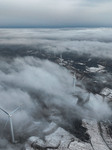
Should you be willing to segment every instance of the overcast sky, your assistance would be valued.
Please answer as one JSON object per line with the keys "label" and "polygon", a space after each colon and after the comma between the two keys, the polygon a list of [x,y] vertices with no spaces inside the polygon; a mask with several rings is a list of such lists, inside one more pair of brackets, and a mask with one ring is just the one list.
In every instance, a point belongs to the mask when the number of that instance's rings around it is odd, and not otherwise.
{"label": "overcast sky", "polygon": [[112,0],[0,0],[0,27],[44,27],[42,26],[49,27],[59,27],[59,26],[63,27],[78,26],[93,27],[100,26],[98,27],[105,26],[112,26]]}

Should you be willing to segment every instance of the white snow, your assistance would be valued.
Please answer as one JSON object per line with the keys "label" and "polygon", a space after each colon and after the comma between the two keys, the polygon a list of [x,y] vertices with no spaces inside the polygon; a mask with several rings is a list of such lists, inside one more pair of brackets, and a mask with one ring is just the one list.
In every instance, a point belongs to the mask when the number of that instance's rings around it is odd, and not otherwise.
{"label": "white snow", "polygon": [[106,145],[101,136],[100,133],[97,121],[93,120],[95,121],[91,120],[86,121],[88,120],[83,120],[83,124],[88,130],[88,132],[91,138],[91,142],[94,149],[95,150],[109,150],[109,149]]}
{"label": "white snow", "polygon": [[104,72],[105,70],[104,69],[105,67],[101,65],[98,65],[98,67],[87,67],[86,70],[93,73],[98,72]]}

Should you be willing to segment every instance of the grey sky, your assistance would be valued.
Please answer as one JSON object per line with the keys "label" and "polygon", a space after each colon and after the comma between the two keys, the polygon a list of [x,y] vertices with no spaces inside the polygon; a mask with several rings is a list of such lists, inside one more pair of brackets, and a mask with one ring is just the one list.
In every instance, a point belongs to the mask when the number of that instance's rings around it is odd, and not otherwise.
{"label": "grey sky", "polygon": [[21,26],[19,27],[28,26],[26,27],[35,26],[56,26],[84,26],[112,26],[112,0],[0,0],[0,25],[1,27],[10,26]]}

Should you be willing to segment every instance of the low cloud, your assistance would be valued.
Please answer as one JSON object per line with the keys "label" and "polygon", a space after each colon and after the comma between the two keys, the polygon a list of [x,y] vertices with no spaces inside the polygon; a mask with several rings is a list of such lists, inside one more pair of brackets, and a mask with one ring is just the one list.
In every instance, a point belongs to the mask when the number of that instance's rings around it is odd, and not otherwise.
{"label": "low cloud", "polygon": [[[21,58],[19,57],[12,60],[5,58],[0,59],[0,107],[10,112],[16,108],[17,106],[22,104],[21,110],[17,111],[13,116],[13,120],[16,138],[18,139],[22,139],[22,142],[32,135],[36,136],[38,133],[38,136],[43,137],[43,129],[45,129],[49,123],[53,121],[59,125],[63,124],[70,126],[70,122],[76,119],[80,119],[85,118],[92,117],[98,120],[103,119],[108,119],[111,114],[111,110],[106,102],[103,102],[103,98],[96,95],[90,94],[90,100],[88,103],[84,103],[84,105],[77,104],[77,100],[81,99],[80,94],[83,98],[82,103],[89,95],[88,91],[84,88],[84,84],[82,89],[76,86],[73,88],[72,84],[73,82],[72,75],[65,69],[47,60],[42,60],[31,57],[27,57]],[[8,138],[6,134],[10,132],[9,127],[9,123],[7,124],[7,128],[3,129],[5,123],[7,119],[7,115],[0,111],[1,115],[0,124],[0,129],[1,135],[0,143],[2,143],[0,149],[6,149],[10,150],[11,148],[14,149],[13,145],[9,143],[10,135]],[[10,145],[7,147],[6,145]],[[105,109],[105,114],[104,112]]]}
{"label": "low cloud", "polygon": [[[98,57],[111,58],[112,54],[111,48],[112,46],[112,29],[110,28],[100,28],[90,29],[86,28],[88,29],[0,29],[0,36],[1,34],[0,43],[0,48],[4,48],[5,51],[10,48],[10,49],[14,49],[14,53],[17,48],[17,46],[19,45],[24,49],[25,46],[29,46],[32,51],[35,50],[44,50],[49,52],[53,52],[53,51],[57,53],[61,53],[66,51],[71,52],[76,52],[81,55],[85,53],[85,54],[89,54],[94,57]],[[10,46],[13,45],[17,45],[14,48]],[[7,46],[8,44],[8,48]]]}

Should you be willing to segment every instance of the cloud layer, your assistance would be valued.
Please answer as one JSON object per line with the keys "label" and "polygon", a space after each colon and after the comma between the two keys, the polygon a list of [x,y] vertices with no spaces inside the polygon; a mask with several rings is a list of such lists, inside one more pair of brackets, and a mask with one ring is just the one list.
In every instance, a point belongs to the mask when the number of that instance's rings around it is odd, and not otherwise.
{"label": "cloud layer", "polygon": [[112,1],[110,0],[106,1],[106,0],[101,1],[101,0],[96,1],[82,0],[31,0],[19,0],[21,1],[15,0],[9,0],[11,1],[5,0],[0,0],[0,26],[5,27],[15,26],[21,27],[25,26],[29,27],[36,26],[55,26],[53,27],[62,26],[108,26],[112,26],[112,18],[111,20],[112,12],[112,8],[111,10],[112,5]]}
{"label": "cloud layer", "polygon": [[[72,125],[72,121],[78,118],[86,118],[91,117],[99,120],[102,119],[107,119],[111,114],[111,110],[107,103],[100,96],[96,95],[90,94],[90,100],[87,104],[83,105],[77,105],[78,96],[82,95],[84,101],[88,96],[89,93],[84,89],[75,86],[74,89],[72,85],[73,82],[72,75],[65,69],[49,61],[45,60],[41,60],[31,57],[25,57],[23,58],[18,58],[11,60],[3,58],[0,61],[0,107],[10,112],[14,109],[19,105],[22,104],[22,109],[13,115],[13,120],[16,138],[17,139],[25,140],[29,137],[35,135],[39,135],[42,139],[43,135],[43,130],[48,126],[51,121],[55,122],[59,125],[62,124],[71,127]],[[9,122],[7,128],[3,129],[5,123],[8,118],[4,113],[0,111],[0,143],[3,143],[0,146],[1,149],[10,149],[11,144],[8,145],[10,137],[10,133]],[[73,97],[73,92],[77,96]]]}
{"label": "cloud layer", "polygon": [[[16,139],[20,139],[22,144],[28,137],[37,135],[43,138],[44,136],[43,131],[52,121],[59,125],[66,126],[69,128],[73,128],[72,123],[75,119],[86,118],[95,118],[96,120],[107,119],[109,118],[112,112],[107,102],[102,100],[104,99],[101,96],[92,94],[87,91],[83,84],[78,81],[76,83],[80,84],[82,88],[75,86],[73,89],[73,81],[72,76],[69,71],[62,67],[58,65],[47,60],[41,60],[37,58],[31,57],[14,57],[10,59],[9,55],[0,58],[0,106],[10,112],[16,108],[17,106],[22,104],[22,109],[14,114],[13,119],[15,135]],[[74,55],[76,52],[81,55],[85,53],[97,57],[112,58],[112,53],[111,49],[112,45],[112,28],[99,28],[91,29],[86,28],[82,29],[0,29],[0,53],[6,51],[6,55],[13,50],[16,54],[18,46],[21,53],[21,45],[24,52],[24,47],[28,47],[29,51],[35,50],[34,56],[37,50],[43,51],[59,53],[66,52],[73,52]],[[8,122],[7,127],[3,130],[5,122],[8,118],[4,113],[0,111],[0,144],[1,142],[0,149],[3,150],[8,150],[17,149],[16,145],[12,145],[10,142],[10,127]],[[85,104],[85,100],[89,97],[89,101]],[[100,76],[99,80],[104,80],[104,78]],[[19,150],[22,145],[17,145]],[[78,100],[82,101],[77,104]],[[105,78],[109,78],[106,75]],[[11,53],[12,57],[13,53]]]}
{"label": "cloud layer", "polygon": [[0,29],[0,45],[5,46],[9,44],[10,45],[19,45],[31,46],[31,50],[35,49],[38,50],[44,50],[59,53],[67,51],[70,52],[77,52],[80,54],[84,54],[82,53],[88,54],[92,55],[91,56],[112,58],[112,49],[111,51],[112,43],[112,28],[98,28],[90,29],[86,28],[84,29]]}

